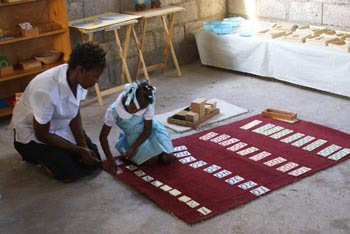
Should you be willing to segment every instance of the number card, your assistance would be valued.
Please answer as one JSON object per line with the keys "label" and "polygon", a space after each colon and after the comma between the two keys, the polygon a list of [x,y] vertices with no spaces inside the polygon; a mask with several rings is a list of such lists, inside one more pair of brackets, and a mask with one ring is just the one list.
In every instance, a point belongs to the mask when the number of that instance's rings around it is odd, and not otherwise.
{"label": "number card", "polygon": [[183,152],[174,153],[174,156],[177,158],[181,158],[186,156],[190,156],[191,155],[190,152],[186,151],[181,151]]}
{"label": "number card", "polygon": [[261,123],[263,121],[257,120],[255,120],[247,124],[240,127],[240,129],[247,130]]}
{"label": "number card", "polygon": [[160,189],[166,192],[167,192],[173,188],[167,185],[164,185],[160,187]]}
{"label": "number card", "polygon": [[240,141],[239,139],[234,138],[230,138],[230,139],[220,142],[219,145],[223,146],[227,146]]}
{"label": "number card", "polygon": [[251,193],[257,196],[259,196],[270,191],[269,189],[263,186],[261,186],[257,188],[250,191]]}
{"label": "number card", "polygon": [[145,172],[141,170],[138,170],[133,173],[139,177],[141,177],[147,174]]}
{"label": "number card", "polygon": [[246,190],[251,188],[257,185],[258,184],[253,181],[248,181],[244,183],[243,183],[237,186],[240,188],[244,190]]}
{"label": "number card", "polygon": [[193,200],[187,202],[186,203],[189,207],[194,208],[200,205],[199,203]]}
{"label": "number card", "polygon": [[282,131],[280,130],[284,129],[284,127],[278,126],[271,128],[263,132],[262,135],[268,136],[277,132]]}
{"label": "number card", "polygon": [[246,145],[247,147],[247,143],[241,142],[240,142],[226,149],[231,151],[234,152],[245,147]]}
{"label": "number card", "polygon": [[183,151],[187,150],[187,147],[184,145],[180,146],[178,146],[173,148],[173,152]]}
{"label": "number card", "polygon": [[150,183],[156,187],[162,186],[163,184],[163,183],[157,180],[154,181]]}
{"label": "number card", "polygon": [[268,123],[268,124],[263,125],[263,126],[253,130],[253,132],[261,134],[268,129],[273,128],[271,127],[275,127],[275,125],[273,124]]}
{"label": "number card", "polygon": [[209,140],[214,137],[220,134],[214,132],[210,132],[198,138],[201,140],[205,141]]}
{"label": "number card", "polygon": [[199,161],[198,161],[189,165],[194,168],[195,168],[195,169],[203,166],[207,164],[207,163],[201,160]]}
{"label": "number card", "polygon": [[185,164],[191,162],[196,161],[196,158],[192,157],[194,156],[191,156],[184,158],[178,160],[183,164]]}
{"label": "number card", "polygon": [[202,207],[196,210],[202,214],[202,215],[206,215],[212,212],[212,211],[205,207]]}
{"label": "number card", "polygon": [[236,153],[242,156],[244,156],[250,154],[259,150],[258,148],[254,147],[249,147],[249,148],[239,151]]}
{"label": "number card", "polygon": [[150,176],[147,175],[141,178],[147,182],[151,182],[150,181],[154,180],[154,178]]}
{"label": "number card", "polygon": [[276,170],[283,172],[286,172],[292,169],[297,167],[298,165],[299,167],[299,164],[292,162],[288,162],[290,163],[287,163],[277,168]]}
{"label": "number card", "polygon": [[305,134],[300,133],[296,133],[292,135],[281,140],[281,142],[287,143],[291,143],[291,142],[296,140],[304,136]]}
{"label": "number card", "polygon": [[306,136],[292,143],[293,146],[299,147],[306,144],[307,143],[315,139],[315,137],[310,136]]}
{"label": "number card", "polygon": [[252,156],[248,158],[254,161],[258,161],[271,155],[271,153],[264,151],[262,152],[261,152],[253,156]]}
{"label": "number card", "polygon": [[288,160],[282,157],[278,157],[276,158],[275,158],[269,161],[262,163],[265,164],[267,166],[272,167],[276,165],[284,162]]}
{"label": "number card", "polygon": [[337,161],[341,159],[349,154],[350,154],[350,149],[345,148],[341,150],[336,153],[335,153],[328,157],[330,159]]}
{"label": "number card", "polygon": [[305,167],[301,167],[299,168],[294,170],[288,173],[290,175],[295,176],[299,176],[311,170],[311,168]]}
{"label": "number card", "polygon": [[179,196],[178,200],[185,203],[191,200],[191,198],[187,196],[184,195],[180,197]]}
{"label": "number card", "polygon": [[340,146],[333,144],[329,146],[318,152],[317,154],[321,156],[326,157],[330,155],[341,148]]}
{"label": "number card", "polygon": [[321,146],[327,142],[328,141],[321,139],[319,139],[309,144],[302,148],[307,151],[312,151],[317,148]]}
{"label": "number card", "polygon": [[220,178],[226,177],[226,176],[231,174],[231,171],[225,170],[221,170],[223,171],[220,171],[214,174],[215,177]]}
{"label": "number card", "polygon": [[173,189],[168,192],[173,196],[177,196],[181,194],[181,192],[180,191],[176,189]]}
{"label": "number card", "polygon": [[230,138],[230,136],[226,134],[223,134],[221,135],[211,139],[210,141],[216,143],[218,143],[229,138]]}
{"label": "number card", "polygon": [[138,168],[137,166],[131,164],[125,167],[130,170],[131,171],[132,171]]}
{"label": "number card", "polygon": [[233,185],[240,182],[244,180],[245,179],[239,176],[240,175],[236,175],[230,178],[225,180],[225,182],[231,185]]}
{"label": "number card", "polygon": [[204,169],[203,170],[208,173],[212,173],[220,169],[221,169],[221,167],[214,164],[212,165],[211,166]]}
{"label": "number card", "polygon": [[278,139],[283,137],[293,132],[294,131],[289,129],[285,129],[272,135],[269,136],[274,139]]}

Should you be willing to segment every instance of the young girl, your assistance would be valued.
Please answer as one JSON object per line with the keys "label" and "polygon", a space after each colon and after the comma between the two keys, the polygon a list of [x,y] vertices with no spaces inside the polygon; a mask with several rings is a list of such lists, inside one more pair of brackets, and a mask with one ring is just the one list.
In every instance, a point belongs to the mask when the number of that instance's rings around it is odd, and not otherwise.
{"label": "young girl", "polygon": [[109,147],[108,136],[113,125],[116,124],[121,130],[118,140],[115,145],[118,151],[126,158],[138,165],[145,163],[153,163],[159,161],[166,164],[171,162],[173,158],[172,152],[173,146],[168,133],[163,125],[154,119],[153,121],[155,101],[155,93],[156,89],[145,81],[141,83],[137,81],[124,86],[124,91],[120,94],[116,100],[107,110],[105,116],[104,124],[101,130],[99,139],[103,150],[109,163],[111,169],[115,172],[116,165]]}

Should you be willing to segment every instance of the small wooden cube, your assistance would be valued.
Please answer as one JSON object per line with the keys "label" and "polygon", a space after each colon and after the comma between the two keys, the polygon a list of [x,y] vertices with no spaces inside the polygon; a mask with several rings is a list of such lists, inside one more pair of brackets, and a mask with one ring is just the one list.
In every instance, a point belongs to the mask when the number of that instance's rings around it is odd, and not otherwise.
{"label": "small wooden cube", "polygon": [[185,117],[186,121],[193,122],[193,123],[198,121],[199,119],[199,115],[200,114],[191,111],[187,112]]}
{"label": "small wooden cube", "polygon": [[14,72],[13,66],[8,66],[6,67],[0,67],[0,76],[4,76],[10,74]]}
{"label": "small wooden cube", "polygon": [[215,109],[215,107],[214,109],[212,105],[205,104],[205,115],[207,115]]}
{"label": "small wooden cube", "polygon": [[23,70],[32,69],[32,68],[41,67],[41,62],[34,59],[29,59],[27,60],[21,61],[20,64]]}
{"label": "small wooden cube", "polygon": [[204,117],[205,115],[205,105],[204,107],[206,100],[205,98],[198,98],[194,100],[191,103],[190,109],[191,111],[199,114],[199,117],[200,119]]}
{"label": "small wooden cube", "polygon": [[215,109],[217,104],[217,100],[215,99],[210,99],[206,101],[205,104],[210,105]]}
{"label": "small wooden cube", "polygon": [[186,120],[186,114],[189,112],[185,110],[183,110],[177,113],[172,117],[175,119],[182,120]]}

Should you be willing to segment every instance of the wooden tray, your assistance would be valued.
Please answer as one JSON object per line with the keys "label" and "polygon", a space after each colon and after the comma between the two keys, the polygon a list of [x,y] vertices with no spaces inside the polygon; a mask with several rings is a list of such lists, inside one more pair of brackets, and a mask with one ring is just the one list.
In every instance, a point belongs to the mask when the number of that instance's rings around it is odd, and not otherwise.
{"label": "wooden tray", "polygon": [[[187,127],[196,128],[201,124],[209,119],[214,116],[220,113],[220,112],[219,108],[215,108],[212,112],[208,113],[206,116],[201,119],[200,119],[196,122],[191,122],[174,118],[174,117],[176,114],[167,118],[167,122],[171,124],[173,124]],[[188,108],[183,109],[185,110],[189,110],[189,106]]]}
{"label": "wooden tray", "polygon": [[270,117],[271,118],[276,119],[290,123],[294,123],[298,121],[297,117],[297,113],[293,112],[290,112],[279,110],[269,108],[265,110],[264,110],[261,114],[266,117]]}

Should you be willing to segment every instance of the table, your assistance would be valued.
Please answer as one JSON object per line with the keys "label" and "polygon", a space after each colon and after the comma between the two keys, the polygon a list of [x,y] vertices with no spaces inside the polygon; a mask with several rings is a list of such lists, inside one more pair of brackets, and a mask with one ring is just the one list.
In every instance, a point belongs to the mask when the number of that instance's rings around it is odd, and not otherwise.
{"label": "table", "polygon": [[[103,106],[103,101],[102,97],[123,90],[123,85],[125,82],[125,75],[128,82],[130,83],[132,82],[126,60],[127,59],[128,51],[130,40],[131,31],[135,31],[133,26],[137,23],[140,16],[133,15],[123,14],[112,12],[108,12],[106,13],[89,17],[75,20],[69,22],[69,26],[79,31],[82,42],[93,41],[93,36],[94,32],[103,31],[114,31],[115,40],[117,49],[122,62],[121,81],[121,85],[101,91],[97,82],[95,85],[95,89],[99,104]],[[138,47],[139,62],[142,66],[143,71],[146,79],[149,81],[149,78],[146,66],[143,57],[142,52]],[[118,29],[120,29],[126,25],[126,31],[124,47],[123,49],[118,32]],[[134,37],[136,43],[138,43],[137,38]]]}
{"label": "table", "polygon": [[[133,15],[141,17],[142,29],[140,40],[136,42],[138,49],[142,51],[144,46],[146,30],[147,30],[147,19],[154,17],[161,17],[161,19],[165,35],[165,48],[163,56],[163,60],[161,63],[152,65],[147,67],[147,71],[150,71],[159,69],[163,69],[163,72],[165,72],[167,67],[167,62],[169,54],[169,48],[172,58],[172,60],[177,71],[178,76],[182,75],[178,62],[173,45],[171,38],[172,38],[174,22],[175,13],[180,12],[186,10],[182,7],[174,6],[165,6],[167,7],[149,9],[145,11],[126,11],[125,14]],[[135,79],[137,79],[138,75],[141,71],[140,66],[143,63],[140,57],[137,64],[137,70]],[[133,27],[133,34],[135,38],[137,38],[136,33]],[[166,17],[169,16],[169,23],[167,23]]]}
{"label": "table", "polygon": [[246,30],[252,30],[253,35],[260,30],[272,28],[273,23],[260,21],[256,22],[245,21],[241,27],[236,29],[231,33],[226,35],[218,35],[201,29],[196,32],[195,36],[200,57],[201,64],[242,72],[248,73],[264,77],[268,77],[311,88],[348,97],[350,97],[350,53],[342,52],[330,47],[306,43],[298,43],[286,41],[282,38],[270,39],[266,39],[253,36],[248,38],[239,35]]}

